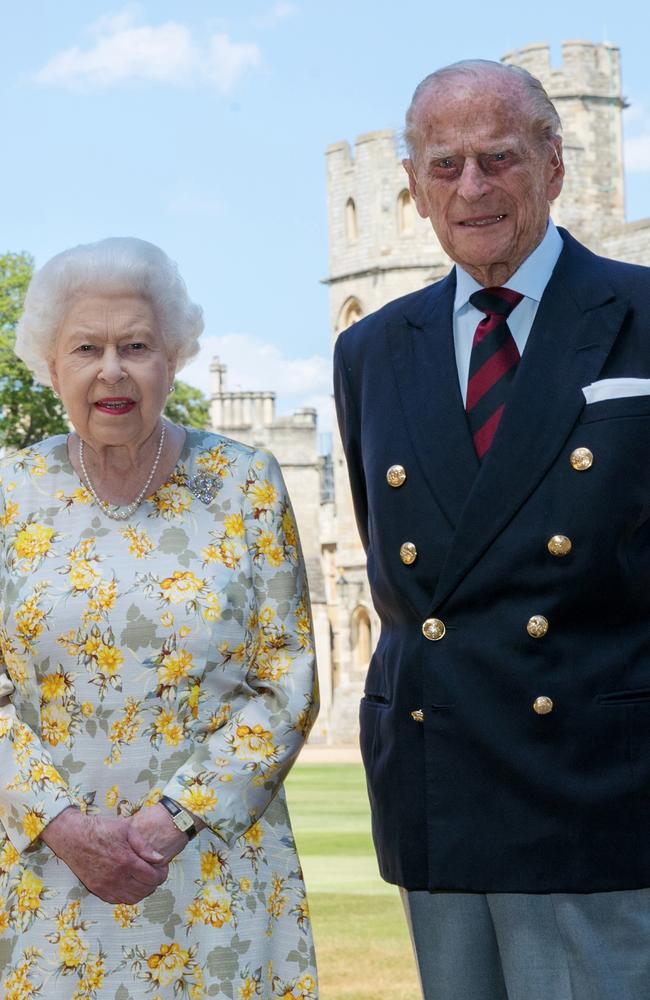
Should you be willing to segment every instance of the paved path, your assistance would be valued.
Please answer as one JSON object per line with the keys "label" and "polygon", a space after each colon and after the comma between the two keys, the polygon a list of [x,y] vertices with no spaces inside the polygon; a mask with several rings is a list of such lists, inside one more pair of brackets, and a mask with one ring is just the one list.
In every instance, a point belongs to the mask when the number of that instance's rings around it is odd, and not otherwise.
{"label": "paved path", "polygon": [[308,743],[302,750],[298,761],[303,764],[346,763],[361,763],[361,756],[358,746],[328,746],[320,744],[311,745]]}

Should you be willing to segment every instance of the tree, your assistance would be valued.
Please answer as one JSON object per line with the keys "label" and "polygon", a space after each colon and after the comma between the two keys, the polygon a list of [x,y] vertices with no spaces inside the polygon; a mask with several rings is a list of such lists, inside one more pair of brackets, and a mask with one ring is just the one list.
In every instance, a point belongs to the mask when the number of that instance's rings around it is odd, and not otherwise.
{"label": "tree", "polygon": [[209,425],[209,402],[200,390],[184,382],[176,380],[174,393],[170,395],[167,401],[164,412],[167,417],[175,423],[204,430]]}
{"label": "tree", "polygon": [[52,390],[37,383],[28,368],[14,355],[15,329],[23,307],[24,298],[33,270],[33,259],[26,253],[8,253],[0,256],[0,446],[12,449],[25,447],[47,436],[68,431],[69,427],[62,405]]}

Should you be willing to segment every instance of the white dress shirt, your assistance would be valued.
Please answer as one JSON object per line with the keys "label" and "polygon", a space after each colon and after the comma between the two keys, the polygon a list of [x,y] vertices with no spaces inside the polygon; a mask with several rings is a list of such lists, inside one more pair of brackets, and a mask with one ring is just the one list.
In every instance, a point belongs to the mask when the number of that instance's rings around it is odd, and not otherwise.
{"label": "white dress shirt", "polygon": [[[508,316],[508,325],[521,356],[523,352],[543,293],[563,247],[563,241],[553,222],[549,219],[545,237],[507,282],[506,287],[525,296]],[[486,315],[471,305],[468,297],[483,287],[456,263],[456,289],[453,316],[453,330],[455,353],[462,399],[465,405],[473,338],[478,323]]]}

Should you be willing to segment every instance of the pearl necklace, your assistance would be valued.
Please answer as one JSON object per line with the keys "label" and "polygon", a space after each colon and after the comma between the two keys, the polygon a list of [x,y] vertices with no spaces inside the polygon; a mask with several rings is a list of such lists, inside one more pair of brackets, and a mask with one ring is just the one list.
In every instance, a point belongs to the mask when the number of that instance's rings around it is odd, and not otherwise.
{"label": "pearl necklace", "polygon": [[79,461],[86,485],[94,500],[107,516],[114,520],[123,521],[132,515],[140,505],[145,497],[159,464],[165,438],[165,426],[162,422],[159,443],[155,460],[148,478],[143,488],[134,500],[129,504],[125,506],[110,504],[100,498],[94,488],[84,462],[84,441],[80,437],[79,452]]}

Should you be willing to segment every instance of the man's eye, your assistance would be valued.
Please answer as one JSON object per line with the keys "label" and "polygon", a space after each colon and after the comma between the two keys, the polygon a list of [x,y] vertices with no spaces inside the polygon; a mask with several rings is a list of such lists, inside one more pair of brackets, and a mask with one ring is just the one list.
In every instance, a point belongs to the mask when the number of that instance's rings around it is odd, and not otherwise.
{"label": "man's eye", "polygon": [[80,353],[88,353],[94,351],[94,345],[86,344],[80,344],[77,349]]}
{"label": "man's eye", "polygon": [[507,159],[508,155],[506,152],[499,152],[492,154],[492,160],[497,162],[501,162]]}
{"label": "man's eye", "polygon": [[455,161],[450,158],[445,158],[435,163],[436,166],[446,170],[455,168]]}

